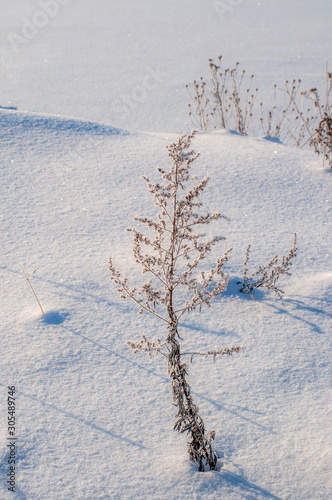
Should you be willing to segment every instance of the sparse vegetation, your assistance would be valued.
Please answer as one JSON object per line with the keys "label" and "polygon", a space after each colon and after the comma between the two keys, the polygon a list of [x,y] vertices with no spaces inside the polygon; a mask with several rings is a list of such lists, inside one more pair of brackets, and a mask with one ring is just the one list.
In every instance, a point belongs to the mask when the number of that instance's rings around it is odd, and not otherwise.
{"label": "sparse vegetation", "polygon": [[326,62],[326,81],[324,102],[321,101],[317,88],[303,89],[301,80],[286,81],[282,89],[274,84],[274,103],[271,109],[266,110],[260,101],[258,110],[258,89],[253,86],[254,74],[247,78],[245,70],[240,70],[238,61],[234,68],[223,69],[221,63],[223,56],[219,56],[216,64],[210,58],[209,63],[211,78],[208,85],[201,76],[199,81],[194,81],[193,88],[186,87],[192,102],[188,104],[190,117],[195,126],[204,131],[212,129],[232,129],[244,135],[262,135],[268,137],[276,137],[286,144],[293,145],[301,148],[307,146],[313,147],[317,154],[322,155],[332,170],[332,106],[329,102],[332,88],[332,73],[328,72]]}
{"label": "sparse vegetation", "polygon": [[310,138],[310,145],[315,148],[315,152],[322,155],[327,161],[331,170],[332,170],[332,106],[329,101],[332,88],[332,73],[328,72],[326,63],[326,80],[325,99],[325,103],[321,104],[318,92],[316,88],[309,90],[314,106],[318,113],[318,118],[319,122]]}
{"label": "sparse vegetation", "polygon": [[241,63],[237,62],[234,68],[222,69],[221,64],[222,56],[218,56],[218,64],[215,64],[211,58],[209,62],[211,77],[211,87],[208,91],[206,83],[201,76],[199,82],[194,81],[193,92],[192,96],[188,84],[186,87],[193,104],[189,104],[189,115],[192,120],[194,125],[205,131],[211,128],[222,128],[233,129],[244,135],[248,135],[250,130],[253,126],[252,119],[258,89],[253,89],[253,81],[254,75],[250,76],[249,81],[246,86],[246,71],[238,69]]}

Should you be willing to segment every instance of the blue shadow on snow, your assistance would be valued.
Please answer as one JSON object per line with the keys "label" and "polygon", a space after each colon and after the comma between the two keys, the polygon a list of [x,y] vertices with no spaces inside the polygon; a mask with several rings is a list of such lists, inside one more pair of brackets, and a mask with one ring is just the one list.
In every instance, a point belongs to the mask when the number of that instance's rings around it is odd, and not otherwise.
{"label": "blue shadow on snow", "polygon": [[70,316],[68,312],[64,311],[48,311],[42,318],[43,322],[47,324],[59,325],[61,324]]}

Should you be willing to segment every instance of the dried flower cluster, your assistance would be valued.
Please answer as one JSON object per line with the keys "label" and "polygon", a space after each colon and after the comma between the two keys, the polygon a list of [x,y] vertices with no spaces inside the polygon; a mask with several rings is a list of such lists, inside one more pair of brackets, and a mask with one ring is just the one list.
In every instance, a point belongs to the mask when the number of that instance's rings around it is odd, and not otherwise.
{"label": "dried flower cluster", "polygon": [[326,66],[326,82],[325,103],[321,105],[317,89],[311,89],[310,92],[313,96],[314,107],[318,110],[319,118],[319,123],[310,139],[310,145],[314,147],[317,154],[322,154],[323,156],[328,162],[330,168],[332,171],[332,104],[329,103],[330,96],[332,89],[332,73],[328,72]]}
{"label": "dried flower cluster", "polygon": [[181,353],[178,321],[184,313],[210,305],[213,298],[217,296],[226,288],[227,280],[223,273],[223,265],[227,260],[229,249],[208,272],[198,270],[199,266],[215,244],[224,238],[218,236],[204,242],[202,233],[197,232],[197,228],[222,218],[219,213],[201,215],[198,211],[202,205],[199,198],[207,184],[208,178],[196,183],[196,177],[190,174],[191,163],[199,156],[190,148],[194,133],[182,136],[174,143],[167,147],[172,164],[169,170],[157,168],[162,178],[162,183],[154,183],[149,178],[143,177],[158,209],[157,219],[136,216],[135,220],[146,226],[149,234],[153,232],[153,237],[146,235],[134,228],[129,229],[134,235],[133,253],[143,272],[149,274],[149,279],[140,287],[130,287],[128,281],[115,267],[110,258],[111,279],[118,285],[118,290],[123,298],[130,298],[138,304],[141,312],[146,311],[164,321],[167,326],[167,334],[164,340],[150,341],[144,334],[140,342],[128,342],[134,352],[144,351],[151,355],[161,353],[167,358],[168,370],[171,380],[173,400],[177,408],[176,421],[174,427],[178,432],[185,432],[189,434],[188,451],[191,462],[198,464],[198,469],[203,472],[207,464],[211,470],[216,469],[217,455],[212,448],[214,432],[207,434],[202,420],[192,399],[190,387],[187,381],[187,367],[183,359],[184,354],[214,356],[238,352],[242,347],[238,346],[205,353]]}
{"label": "dried flower cluster", "polygon": [[277,255],[272,258],[266,266],[259,266],[258,270],[248,276],[248,271],[250,244],[246,251],[246,255],[244,265],[243,281],[238,283],[242,283],[241,291],[249,294],[254,301],[253,289],[256,288],[265,287],[272,290],[281,298],[284,292],[279,288],[277,287],[277,283],[281,275],[290,275],[289,269],[292,264],[292,260],[296,255],[297,250],[296,243],[296,234],[294,233],[293,245],[287,256],[283,256],[281,264],[278,266],[278,257]]}
{"label": "dried flower cluster", "polygon": [[[332,73],[326,72],[325,103],[321,102],[317,89],[301,90],[301,80],[286,81],[282,89],[274,84],[274,106],[266,112],[261,101],[259,104],[260,112],[256,112],[258,89],[253,87],[254,74],[246,81],[245,70],[239,71],[239,62],[231,69],[221,67],[222,56],[219,56],[217,65],[210,58],[209,65],[211,76],[209,87],[202,76],[199,81],[195,81],[192,90],[186,85],[192,103],[188,104],[190,118],[196,126],[205,131],[211,128],[233,129],[244,135],[258,135],[260,129],[264,136],[279,138],[282,142],[302,148],[307,145],[313,147],[316,153],[322,155],[332,170],[332,111],[330,101],[330,96],[332,88]],[[257,121],[261,126],[256,127]]]}
{"label": "dried flower cluster", "polygon": [[331,170],[332,170],[332,117],[325,113],[324,116],[320,122],[318,127],[315,131],[315,133],[311,139],[311,143],[314,147],[317,154],[322,154],[327,161]]}
{"label": "dried flower cluster", "polygon": [[224,128],[233,129],[247,136],[252,126],[253,111],[258,91],[258,89],[252,89],[254,75],[250,76],[249,81],[245,90],[243,88],[245,81],[245,70],[239,71],[239,63],[238,61],[233,69],[222,69],[221,64],[222,56],[218,56],[218,64],[215,64],[212,59],[209,59],[209,64],[211,75],[211,91],[206,89],[206,83],[201,76],[199,82],[194,81],[193,91],[193,95],[190,93],[188,84],[186,87],[190,97],[194,104],[194,108],[189,103],[189,115],[195,125],[202,130],[208,130],[209,124],[213,124],[213,128]]}
{"label": "dried flower cluster", "polygon": [[147,352],[151,359],[152,355],[157,355],[158,353],[163,354],[165,357],[166,355],[163,349],[164,345],[165,347],[165,342],[161,343],[160,339],[157,339],[157,342],[151,341],[147,338],[145,334],[143,334],[141,339],[139,342],[129,341],[127,343],[128,345],[133,351],[135,353],[143,351]]}

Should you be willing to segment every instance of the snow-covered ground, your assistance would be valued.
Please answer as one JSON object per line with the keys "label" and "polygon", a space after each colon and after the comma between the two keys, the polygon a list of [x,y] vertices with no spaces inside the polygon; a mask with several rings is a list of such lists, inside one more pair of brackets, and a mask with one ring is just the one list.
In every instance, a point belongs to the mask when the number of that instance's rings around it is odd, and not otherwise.
{"label": "snow-covered ground", "polygon": [[[139,339],[143,332],[154,338],[164,336],[163,325],[147,314],[138,315],[135,305],[121,299],[109,279],[108,256],[134,281],[137,272],[131,252],[132,236],[126,230],[135,215],[149,215],[153,209],[142,175],[158,180],[157,167],[170,163],[165,146],[192,127],[187,115],[186,83],[208,72],[207,59],[222,53],[230,65],[238,59],[247,70],[254,72],[261,92],[268,96],[273,83],[300,76],[309,85],[322,84],[325,58],[331,59],[331,2],[292,1],[148,1],[135,2],[59,0],[34,2],[2,2],[0,96],[1,230],[0,483],[0,498],[36,500],[99,499],[245,499],[330,500],[331,496],[331,404],[330,347],[332,282],[331,255],[331,174],[315,153],[225,131],[196,134],[193,147],[202,155],[192,166],[199,177],[211,176],[203,198],[205,210],[218,211],[231,219],[210,225],[208,230],[226,237],[213,251],[214,259],[233,247],[225,269],[229,276],[228,290],[207,310],[182,317],[180,325],[186,347],[204,350],[243,344],[240,354],[215,360],[198,359],[188,368],[193,395],[208,429],[216,432],[216,446],[225,465],[217,472],[198,473],[188,462],[185,437],[172,431],[175,410],[164,360],[130,352],[125,342]],[[298,239],[298,254],[292,266],[292,275],[281,279],[282,301],[270,291],[257,291],[255,301],[238,291],[246,248],[250,244],[252,269],[291,249],[294,231]],[[7,390],[16,386],[17,443],[15,495],[8,490]],[[28,274],[38,267],[31,279],[45,312],[44,317],[21,271],[20,264]]]}
{"label": "snow-covered ground", "polygon": [[[253,74],[263,102],[268,102],[272,97],[273,84],[283,85],[285,79],[301,78],[304,85],[317,86],[324,80],[325,59],[331,60],[331,32],[332,2],[328,0],[259,0],[59,0],[17,0],[9,2],[1,0],[0,81],[0,106],[13,105],[23,110],[51,113],[96,121],[123,128],[182,134],[192,127],[187,113],[188,97],[185,86],[201,76],[208,77],[208,59],[223,55],[225,67],[239,61],[249,74]],[[48,14],[40,5],[48,2],[53,5],[53,14]]]}

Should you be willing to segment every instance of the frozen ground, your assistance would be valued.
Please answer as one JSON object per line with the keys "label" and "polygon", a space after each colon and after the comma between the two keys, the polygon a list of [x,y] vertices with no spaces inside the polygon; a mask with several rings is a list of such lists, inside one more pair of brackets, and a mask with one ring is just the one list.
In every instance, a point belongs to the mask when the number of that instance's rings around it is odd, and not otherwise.
{"label": "frozen ground", "polygon": [[[163,326],[118,297],[109,280],[108,259],[111,253],[116,264],[134,280],[136,271],[131,251],[131,235],[125,232],[134,215],[147,215],[153,210],[141,174],[157,180],[156,166],[169,164],[165,146],[191,127],[187,115],[184,85],[207,70],[207,59],[222,53],[231,64],[237,59],[260,79],[265,90],[278,77],[322,78],[332,41],[329,29],[330,3],[322,1],[314,10],[311,2],[227,2],[232,8],[219,18],[211,2],[108,2],[64,1],[56,15],[15,53],[7,33],[21,33],[23,23],[41,9],[40,3],[22,1],[3,5],[0,73],[1,105],[5,109],[0,110],[1,199],[0,212],[2,232],[1,258],[0,457],[0,498],[37,500],[98,499],[246,499],[329,500],[331,496],[331,400],[330,347],[332,282],[331,257],[331,175],[314,153],[223,131],[196,135],[193,147],[202,154],[194,167],[199,177],[212,177],[202,201],[207,210],[219,211],[231,219],[208,227],[227,238],[213,252],[214,258],[233,246],[226,268],[230,280],[228,290],[208,309],[182,318],[181,325],[185,346],[203,349],[244,345],[242,353],[215,362],[201,358],[189,366],[192,389],[207,428],[216,430],[216,447],[224,456],[221,472],[198,473],[188,463],[185,438],[172,431],[175,409],[171,403],[170,385],[163,359],[131,354],[125,341],[139,338],[143,331],[155,337],[164,335]],[[257,292],[255,301],[240,293],[237,282],[242,273],[245,250],[250,242],[252,268],[290,250],[294,231],[298,237],[298,252],[290,277],[282,278],[283,301],[269,291]],[[13,385],[17,391],[17,461],[16,494],[7,491],[7,387]],[[150,83],[159,65],[156,86],[124,113],[109,112],[117,99],[132,98],[134,89]],[[28,273],[38,268],[32,280],[46,314],[42,314],[20,270],[20,263]]]}

